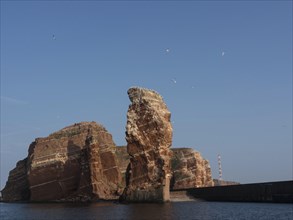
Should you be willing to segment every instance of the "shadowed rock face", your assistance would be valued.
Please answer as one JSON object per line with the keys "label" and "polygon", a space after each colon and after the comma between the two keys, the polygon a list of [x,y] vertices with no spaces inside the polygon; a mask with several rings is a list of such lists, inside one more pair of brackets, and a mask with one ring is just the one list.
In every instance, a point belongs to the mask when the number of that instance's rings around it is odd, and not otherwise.
{"label": "shadowed rock face", "polygon": [[130,156],[127,151],[127,147],[125,146],[117,146],[116,151],[116,156],[121,175],[122,175],[122,180],[121,185],[124,189],[126,186],[126,181],[125,177],[126,171],[130,161]]}
{"label": "shadowed rock face", "polygon": [[[28,185],[23,188],[29,187],[31,201],[89,201],[97,199],[117,199],[120,190],[118,186],[121,181],[121,175],[117,163],[115,155],[116,147],[110,134],[100,125],[94,122],[82,122],[65,128],[52,134],[45,138],[38,138],[30,145],[28,157],[25,161],[22,170],[26,175]],[[13,182],[10,177],[2,193],[5,201],[5,196],[19,195],[19,191],[14,190],[7,191]],[[16,198],[20,196],[13,196]]]}
{"label": "shadowed rock face", "polygon": [[9,177],[6,185],[2,192],[3,201],[28,201],[30,196],[28,181],[27,176],[27,159],[23,159],[25,160],[18,161],[15,168],[9,172]]}
{"label": "shadowed rock face", "polygon": [[173,174],[171,182],[171,189],[182,189],[198,187],[202,187],[213,186],[213,182],[211,173],[211,169],[208,161],[203,158],[202,157],[199,152],[197,152],[190,148],[172,148],[173,156],[171,160],[172,170]]}
{"label": "shadowed rock face", "polygon": [[130,156],[130,162],[126,172],[126,188],[121,199],[132,202],[160,202],[169,200],[169,186],[171,174],[170,165],[170,161],[171,153],[169,149],[172,142],[172,127],[170,121],[171,115],[161,96],[157,92],[140,88],[129,88],[128,93],[131,103],[128,110],[127,117],[126,134],[127,146],[127,150]]}

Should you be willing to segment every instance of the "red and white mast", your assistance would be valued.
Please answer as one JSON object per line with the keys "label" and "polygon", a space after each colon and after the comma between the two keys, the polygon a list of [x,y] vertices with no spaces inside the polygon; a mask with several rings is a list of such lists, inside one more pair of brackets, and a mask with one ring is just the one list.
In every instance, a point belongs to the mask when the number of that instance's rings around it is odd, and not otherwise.
{"label": "red and white mast", "polygon": [[221,158],[220,154],[218,154],[218,161],[219,175],[219,180],[222,180],[222,171]]}

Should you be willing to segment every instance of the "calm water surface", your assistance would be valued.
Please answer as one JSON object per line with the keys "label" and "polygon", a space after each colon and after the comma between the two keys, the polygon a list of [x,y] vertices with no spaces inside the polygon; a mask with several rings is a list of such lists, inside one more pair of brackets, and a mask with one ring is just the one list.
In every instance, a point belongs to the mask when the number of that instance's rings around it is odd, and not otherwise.
{"label": "calm water surface", "polygon": [[242,220],[261,219],[293,220],[293,204],[279,204],[257,203],[236,203],[204,202],[192,201],[194,202],[175,202],[163,204],[127,204],[127,205],[108,202],[89,204],[28,204],[22,203],[16,204],[0,203],[0,220],[7,220],[19,219],[24,220],[47,220],[60,219],[64,220],[87,219],[94,219],[101,220],[105,219],[114,220],[119,219],[142,220],[171,219],[169,220],[182,219],[198,219],[202,220],[209,219],[244,219]]}

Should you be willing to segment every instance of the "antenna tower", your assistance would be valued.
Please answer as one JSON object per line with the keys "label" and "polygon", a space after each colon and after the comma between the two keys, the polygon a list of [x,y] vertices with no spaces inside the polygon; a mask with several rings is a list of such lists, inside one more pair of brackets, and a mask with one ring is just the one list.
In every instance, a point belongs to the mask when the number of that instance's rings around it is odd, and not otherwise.
{"label": "antenna tower", "polygon": [[218,154],[218,161],[219,175],[219,180],[222,180],[222,171],[221,158],[220,154]]}

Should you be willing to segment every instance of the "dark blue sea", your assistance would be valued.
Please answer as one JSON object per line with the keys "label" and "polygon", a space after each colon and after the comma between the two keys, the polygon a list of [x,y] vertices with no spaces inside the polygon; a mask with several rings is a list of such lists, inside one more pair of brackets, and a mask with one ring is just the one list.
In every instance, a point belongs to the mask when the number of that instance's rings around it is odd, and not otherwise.
{"label": "dark blue sea", "polygon": [[101,220],[105,219],[114,220],[153,220],[160,219],[173,220],[180,219],[184,220],[191,219],[208,220],[213,219],[224,220],[229,219],[233,220],[237,219],[246,220],[260,219],[265,220],[269,219],[284,220],[293,220],[293,204],[250,203],[208,202],[191,201],[193,202],[174,202],[163,204],[121,204],[110,202],[104,202],[88,204],[77,204],[61,203],[63,204],[50,203],[46,204],[42,203],[38,204],[22,203],[14,204],[4,203],[0,203],[1,214],[0,217],[1,220],[11,220],[15,219],[26,220],[49,220],[58,219],[62,220],[89,219]]}

